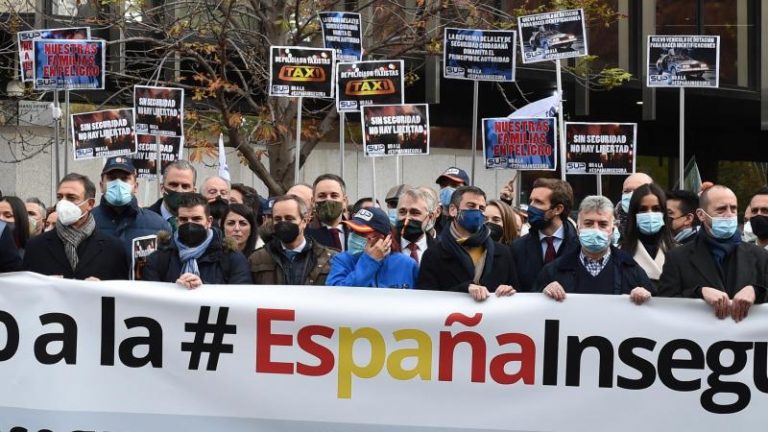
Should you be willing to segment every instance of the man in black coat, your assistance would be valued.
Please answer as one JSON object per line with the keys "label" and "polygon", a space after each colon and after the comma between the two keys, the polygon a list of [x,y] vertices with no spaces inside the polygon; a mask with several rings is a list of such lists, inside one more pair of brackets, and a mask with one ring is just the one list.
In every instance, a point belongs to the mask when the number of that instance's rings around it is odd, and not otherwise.
{"label": "man in black coat", "polygon": [[483,213],[486,203],[485,193],[479,188],[471,186],[461,186],[453,193],[448,212],[452,219],[451,224],[442,231],[439,243],[427,249],[423,256],[416,285],[418,289],[442,291],[467,292],[477,301],[482,301],[488,298],[491,292],[495,292],[497,296],[509,296],[516,292],[515,287],[518,283],[514,263],[508,248],[490,239],[490,231],[484,223]]}
{"label": "man in black coat", "polygon": [[195,167],[185,160],[179,160],[168,164],[163,172],[163,181],[161,190],[164,196],[146,209],[150,210],[161,215],[163,219],[170,224],[175,231],[177,225],[176,216],[179,196],[183,193],[195,192],[196,172]]}
{"label": "man in black coat", "polygon": [[85,176],[74,173],[65,176],[60,182],[57,188],[57,203],[56,208],[58,218],[54,229],[32,238],[28,241],[22,266],[24,270],[67,278],[91,280],[124,280],[129,278],[129,263],[126,251],[119,239],[98,230],[91,212],[95,203],[95,185]]}
{"label": "man in black coat", "polygon": [[203,284],[252,284],[250,269],[247,260],[232,242],[225,241],[220,231],[212,226],[213,219],[208,208],[208,200],[199,193],[184,193],[179,197],[178,216],[178,231],[171,237],[166,235],[157,250],[149,256],[143,275],[143,280],[165,282],[175,282],[191,289],[196,288]]}
{"label": "man in black coat", "polygon": [[344,211],[348,204],[348,197],[346,193],[346,184],[342,178],[333,174],[323,174],[316,178],[313,185],[313,197],[311,206],[313,210],[313,217],[305,232],[306,236],[331,249],[342,252],[347,249],[349,231],[345,224],[340,223],[344,220]]}
{"label": "man in black coat", "polygon": [[611,236],[614,225],[614,207],[610,200],[602,196],[588,196],[581,202],[578,219],[579,235],[581,247],[560,257],[543,268],[537,282],[538,288],[551,298],[560,301],[564,300],[567,293],[594,294],[629,294],[631,300],[637,304],[641,304],[648,300],[655,292],[655,288],[643,269],[635,262],[631,256],[611,245]]}
{"label": "man in black coat", "polygon": [[395,224],[395,241],[399,242],[401,253],[410,257],[420,264],[426,250],[435,246],[437,241],[428,233],[430,226],[434,226],[434,222],[437,216],[436,209],[438,204],[431,195],[419,189],[408,189],[401,193],[396,205],[397,213],[397,220]]}
{"label": "man in black coat", "polygon": [[529,233],[513,242],[512,251],[520,282],[519,291],[534,292],[538,275],[544,266],[559,257],[578,250],[579,246],[577,233],[568,218],[574,202],[572,187],[567,182],[557,179],[540,178],[535,181],[529,198],[528,219],[531,228]]}
{"label": "man in black coat", "polygon": [[702,226],[694,241],[668,251],[659,284],[659,295],[667,297],[681,297],[702,299],[712,306],[717,316],[722,319],[730,314],[736,322],[745,318],[752,303],[765,303],[768,284],[768,253],[758,246],[742,242],[737,227],[737,199],[734,193],[727,187],[716,185],[702,193],[696,214]]}

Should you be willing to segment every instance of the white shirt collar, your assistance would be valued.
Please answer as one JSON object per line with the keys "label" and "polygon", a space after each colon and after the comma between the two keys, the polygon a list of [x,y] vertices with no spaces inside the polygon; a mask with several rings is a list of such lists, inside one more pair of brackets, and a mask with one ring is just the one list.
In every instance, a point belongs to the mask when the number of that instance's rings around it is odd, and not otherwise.
{"label": "white shirt collar", "polygon": [[[564,239],[564,224],[569,222],[563,222],[559,228],[552,234],[552,237],[554,237],[561,240]],[[549,236],[540,231],[538,232],[539,236],[539,240],[542,241],[547,237],[549,237]]]}
{"label": "white shirt collar", "polygon": [[291,249],[289,249],[281,242],[282,249],[285,251],[291,251],[299,253],[304,250],[305,247],[307,243],[306,238],[304,238],[301,244],[295,248]]}

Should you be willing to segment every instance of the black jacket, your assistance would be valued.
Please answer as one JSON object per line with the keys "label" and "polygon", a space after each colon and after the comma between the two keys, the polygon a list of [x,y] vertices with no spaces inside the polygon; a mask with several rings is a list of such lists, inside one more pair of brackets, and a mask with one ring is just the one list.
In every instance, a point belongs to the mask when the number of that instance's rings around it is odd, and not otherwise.
{"label": "black jacket", "polygon": [[702,231],[695,236],[695,240],[668,251],[659,284],[659,296],[670,297],[701,298],[701,287],[710,287],[726,292],[732,298],[739,290],[748,285],[755,286],[756,303],[762,303],[766,301],[766,288],[768,288],[768,252],[753,244],[741,242],[731,254],[724,259],[723,266],[724,278],[720,275],[705,239],[706,233]]}
{"label": "black jacket", "polygon": [[653,295],[657,294],[656,289],[644,271],[629,254],[611,246],[611,254],[606,269],[612,269],[614,283],[612,287],[578,287],[576,283],[577,272],[582,264],[579,260],[581,249],[573,250],[550,263],[544,266],[537,280],[536,291],[542,291],[550,282],[558,281],[567,293],[608,294],[629,294],[635,287],[642,287],[648,290]]}
{"label": "black jacket", "polygon": [[104,280],[127,280],[129,276],[129,259],[120,239],[95,229],[92,235],[82,241],[77,250],[79,259],[77,268],[73,271],[65,253],[64,244],[54,229],[32,238],[28,240],[22,267],[26,270],[46,275],[61,275],[65,278],[72,279],[85,279],[92,276]]}
{"label": "black jacket", "polygon": [[[336,251],[340,251],[333,247],[332,237],[328,228],[316,221],[312,221],[305,229],[305,236],[316,241],[321,245]],[[346,245],[349,235],[349,231],[344,223],[339,226],[339,228],[343,234],[344,250],[346,250]]]}
{"label": "black jacket", "polygon": [[15,244],[11,230],[5,222],[0,221],[0,272],[10,272],[20,270],[22,261],[18,250]]}
{"label": "black jacket", "polygon": [[[201,257],[197,259],[198,268],[202,282],[206,284],[252,284],[251,275],[248,262],[244,255],[236,249],[236,245],[223,241],[219,229],[214,229],[214,239]],[[158,250],[151,254],[143,271],[143,280],[163,282],[175,282],[181,274],[182,265],[177,248],[167,232],[158,236],[159,244]]]}
{"label": "black jacket", "polygon": [[[459,292],[468,292],[469,285],[473,283],[474,275],[467,272],[461,262],[441,240],[428,248],[422,257],[416,288],[422,290],[448,291]],[[508,247],[499,243],[493,242],[493,253],[491,257],[492,271],[480,280],[480,285],[485,286],[488,290],[494,292],[499,285],[510,285],[516,288],[519,284],[514,262]],[[449,236],[450,231],[442,233]]]}
{"label": "black jacket", "polygon": [[[542,245],[537,231],[532,231],[524,236],[514,241],[511,246],[513,256],[518,274],[520,284],[519,291],[524,292],[532,292],[536,290],[536,282],[540,272],[544,266],[544,258],[542,250]],[[578,251],[580,247],[577,234],[575,229],[569,221],[563,221],[564,233],[564,238],[557,252],[557,257],[561,257],[574,251]]]}
{"label": "black jacket", "polygon": [[161,209],[162,204],[164,199],[160,198],[155,203],[148,207],[145,208],[162,216]]}

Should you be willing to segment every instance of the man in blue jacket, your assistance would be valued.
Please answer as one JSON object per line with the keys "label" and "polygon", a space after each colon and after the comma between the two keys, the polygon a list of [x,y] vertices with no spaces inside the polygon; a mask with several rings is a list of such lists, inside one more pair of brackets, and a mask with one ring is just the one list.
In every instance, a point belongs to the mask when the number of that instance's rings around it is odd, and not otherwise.
{"label": "man in blue jacket", "polygon": [[335,255],[331,261],[331,268],[326,284],[336,286],[397,288],[406,289],[414,288],[418,274],[418,266],[415,260],[399,253],[392,253],[392,246],[391,226],[387,213],[378,208],[370,207],[358,211],[351,220],[343,221],[351,231],[348,238],[348,248],[345,252]]}
{"label": "man in blue jacket", "polygon": [[100,186],[102,194],[100,205],[94,208],[92,212],[95,219],[97,228],[104,233],[117,237],[122,241],[127,254],[131,254],[133,239],[150,235],[155,235],[160,231],[170,231],[171,227],[159,214],[139,207],[135,195],[138,189],[137,178],[137,172],[131,159],[120,156],[108,159],[102,171]]}

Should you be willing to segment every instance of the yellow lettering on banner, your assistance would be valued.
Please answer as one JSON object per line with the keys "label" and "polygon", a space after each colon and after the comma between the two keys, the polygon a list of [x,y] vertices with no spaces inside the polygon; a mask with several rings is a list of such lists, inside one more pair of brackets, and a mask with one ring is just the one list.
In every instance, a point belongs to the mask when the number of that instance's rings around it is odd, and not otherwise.
{"label": "yellow lettering on banner", "polygon": [[[414,340],[417,344],[417,348],[404,348],[393,351],[388,357],[387,362],[387,368],[390,375],[394,378],[400,380],[409,380],[418,376],[423,380],[431,380],[432,360],[432,342],[430,336],[426,333],[420,330],[412,329],[404,329],[393,332],[395,339],[399,342],[408,339]],[[416,366],[411,369],[407,369],[403,368],[402,363],[407,358],[416,358]]]}
{"label": "yellow lettering on banner", "polygon": [[[339,333],[338,376],[338,384],[337,397],[341,399],[347,399],[351,398],[352,375],[362,378],[370,378],[374,377],[380,373],[384,366],[386,355],[386,349],[384,339],[380,332],[373,328],[369,327],[361,328],[353,332],[350,327],[341,327]],[[354,347],[356,340],[366,339],[371,347],[371,355],[368,365],[358,365],[354,359]]]}

